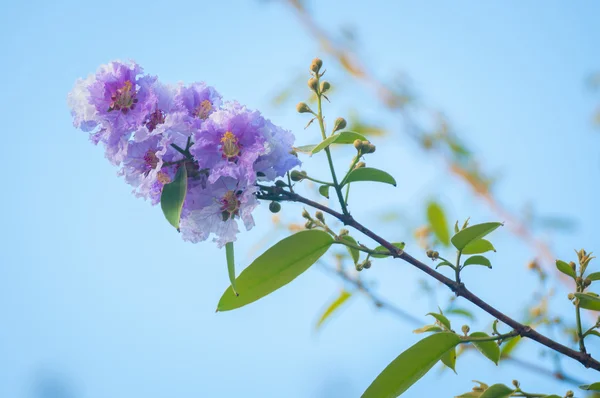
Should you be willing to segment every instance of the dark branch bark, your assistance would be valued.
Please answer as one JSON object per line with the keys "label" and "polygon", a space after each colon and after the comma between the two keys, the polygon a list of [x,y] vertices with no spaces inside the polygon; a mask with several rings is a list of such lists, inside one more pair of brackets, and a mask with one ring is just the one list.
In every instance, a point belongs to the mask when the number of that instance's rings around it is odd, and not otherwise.
{"label": "dark branch bark", "polygon": [[325,206],[297,194],[289,192],[279,187],[263,187],[268,193],[258,195],[259,199],[282,201],[289,201],[303,203],[333,216],[339,220],[345,225],[350,226],[372,239],[393,253],[392,257],[402,259],[450,288],[456,295],[464,298],[505,324],[517,331],[521,337],[526,337],[579,362],[587,368],[592,368],[600,372],[600,362],[594,359],[587,353],[579,352],[557,342],[537,332],[529,326],[522,324],[493,307],[468,290],[462,283],[458,283],[431,268],[404,251],[400,250],[391,243],[364,226],[349,215],[345,215]]}

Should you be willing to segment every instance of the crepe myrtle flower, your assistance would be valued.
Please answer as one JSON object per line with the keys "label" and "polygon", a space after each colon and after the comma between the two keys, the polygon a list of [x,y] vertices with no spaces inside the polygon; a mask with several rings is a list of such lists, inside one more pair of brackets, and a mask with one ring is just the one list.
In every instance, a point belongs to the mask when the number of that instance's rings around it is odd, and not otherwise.
{"label": "crepe myrtle flower", "polygon": [[249,185],[241,185],[239,180],[229,177],[222,177],[212,184],[208,183],[204,186],[199,184],[193,189],[189,189],[183,209],[180,226],[183,239],[195,243],[206,240],[212,233],[213,239],[221,249],[227,242],[234,242],[239,231],[238,222],[242,222],[246,230],[250,230],[255,225],[252,212],[258,204],[255,194],[258,190],[257,186]]}
{"label": "crepe myrtle flower", "polygon": [[295,138],[291,131],[285,130],[273,124],[270,120],[266,120],[262,128],[262,131],[265,138],[265,154],[258,157],[254,165],[254,169],[262,179],[269,180],[274,180],[275,178],[284,176],[288,171],[297,166],[302,165],[297,156],[292,154],[292,148]]}
{"label": "crepe myrtle flower", "polygon": [[197,82],[187,86],[180,86],[174,99],[177,104],[187,112],[188,116],[199,121],[204,121],[215,111],[221,106],[222,98],[220,94],[212,87],[207,85],[203,82]]}

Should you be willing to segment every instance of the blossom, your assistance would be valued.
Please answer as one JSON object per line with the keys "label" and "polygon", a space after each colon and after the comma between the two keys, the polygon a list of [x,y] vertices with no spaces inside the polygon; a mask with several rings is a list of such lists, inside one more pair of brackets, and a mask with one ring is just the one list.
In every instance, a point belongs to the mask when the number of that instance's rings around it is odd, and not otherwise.
{"label": "blossom", "polygon": [[266,152],[257,159],[254,165],[254,169],[257,173],[261,173],[264,179],[271,181],[278,177],[282,177],[290,170],[295,167],[300,165],[301,163],[297,156],[292,154],[292,149],[295,138],[291,132],[275,125],[271,121],[267,119],[264,124],[263,129],[263,134],[266,140],[265,145]]}
{"label": "blossom", "polygon": [[194,83],[189,86],[181,86],[174,100],[178,103],[178,105],[185,109],[187,113],[190,117],[201,121],[205,120],[216,110],[221,106],[222,99],[220,94],[212,87],[208,86],[204,82]]}

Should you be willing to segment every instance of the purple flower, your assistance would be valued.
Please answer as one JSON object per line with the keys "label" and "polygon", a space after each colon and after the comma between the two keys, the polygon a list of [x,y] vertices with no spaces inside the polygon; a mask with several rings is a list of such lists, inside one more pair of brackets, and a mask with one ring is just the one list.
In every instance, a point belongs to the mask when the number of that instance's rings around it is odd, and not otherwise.
{"label": "purple flower", "polygon": [[192,83],[189,87],[183,86],[180,87],[176,96],[175,97],[175,101],[179,106],[185,110],[190,118],[200,121],[206,120],[211,114],[221,106],[222,99],[220,94],[212,87],[208,86],[204,83]]}
{"label": "purple flower", "polygon": [[235,241],[238,231],[238,220],[242,221],[247,231],[254,227],[254,220],[251,213],[258,204],[257,200],[254,194],[258,189],[257,187],[240,185],[239,181],[229,177],[222,177],[214,183],[203,186],[199,184],[194,188],[188,191],[180,226],[183,239],[195,243],[206,240],[210,235],[214,234],[213,242],[217,242],[218,247],[223,247],[226,243]]}
{"label": "purple flower", "polygon": [[300,165],[301,163],[297,156],[291,154],[292,148],[295,138],[291,132],[275,125],[266,119],[263,129],[263,134],[266,139],[265,148],[267,152],[263,155],[259,156],[254,165],[254,171],[264,174],[264,179],[273,181],[276,177],[282,177],[290,170],[295,167]]}

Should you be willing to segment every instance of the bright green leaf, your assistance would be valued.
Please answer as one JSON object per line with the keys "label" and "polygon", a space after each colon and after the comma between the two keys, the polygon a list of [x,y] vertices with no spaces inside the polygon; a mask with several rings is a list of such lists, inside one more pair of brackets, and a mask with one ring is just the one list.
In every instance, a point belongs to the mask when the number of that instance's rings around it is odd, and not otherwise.
{"label": "bright green leaf", "polygon": [[312,154],[312,152],[317,145],[305,145],[303,146],[297,147],[293,147],[293,149],[297,152],[308,154]]}
{"label": "bright green leaf", "polygon": [[239,296],[235,296],[231,287],[225,291],[218,304],[217,311],[226,311],[238,308],[253,302],[286,285],[309,268],[313,264],[326,252],[333,243],[333,239],[328,233],[318,230],[307,230],[299,232],[280,241],[266,251],[250,264],[239,276],[236,280],[238,290],[243,293]]}
{"label": "bright green leaf", "polygon": [[436,325],[427,325],[423,327],[418,329],[414,329],[413,333],[418,334],[428,332],[439,332],[443,331],[443,329]]}
{"label": "bright green leaf", "polygon": [[435,268],[438,269],[440,267],[444,266],[448,266],[454,269],[455,269],[455,266],[451,263],[445,260],[443,260],[443,261],[437,264]]}
{"label": "bright green leaf", "polygon": [[452,348],[444,354],[441,358],[442,363],[446,366],[451,369],[456,373],[455,367],[457,355],[456,352],[456,348]]}
{"label": "bright green leaf", "polygon": [[387,183],[396,186],[396,181],[391,175],[384,171],[378,169],[365,167],[352,170],[347,176],[341,185],[345,185],[352,182],[366,181]]}
{"label": "bright green leaf", "polygon": [[590,274],[585,278],[591,279],[589,280],[593,281],[600,280],[600,272],[595,272]]}
{"label": "bright green leaf", "polygon": [[330,186],[328,185],[321,185],[318,189],[320,194],[325,197],[329,199],[329,190]]}
{"label": "bright green leaf", "polygon": [[339,295],[326,309],[319,319],[317,323],[315,328],[318,330],[325,321],[351,297],[351,293],[345,290],[342,290]]}
{"label": "bright green leaf", "polygon": [[236,290],[235,277],[235,270],[234,253],[234,249],[233,242],[229,242],[225,244],[226,252],[226,256],[228,269],[228,273],[231,284],[232,289],[234,294],[237,296],[239,295]]}
{"label": "bright green leaf", "polygon": [[436,202],[430,202],[427,208],[427,218],[430,225],[433,231],[440,242],[446,246],[448,246],[450,242],[450,236],[446,219],[445,215],[442,208]]}
{"label": "bright green leaf", "polygon": [[520,336],[516,336],[508,341],[508,342],[504,343],[501,348],[501,358],[503,358],[507,357],[516,349],[517,345],[521,342],[522,338]]}
{"label": "bright green leaf", "polygon": [[[500,349],[496,341],[482,341],[478,342],[474,341],[472,343],[482,354],[493,362],[497,365],[500,358]],[[474,332],[469,335],[469,337],[478,338],[489,338],[490,336],[483,332]]]}
{"label": "bright green leaf", "polygon": [[179,231],[179,226],[182,208],[185,200],[187,189],[187,168],[184,163],[179,168],[173,181],[164,185],[161,195],[161,199],[160,201],[162,210],[169,223]]}
{"label": "bright green leaf", "polygon": [[[358,263],[360,255],[360,251],[357,249],[352,247],[346,246],[355,264]],[[348,235],[343,235],[342,239],[351,244],[358,246],[358,244],[354,238]]]}
{"label": "bright green leaf", "polygon": [[506,398],[510,397],[514,390],[505,385],[501,384],[494,384],[484,391],[480,398]]}
{"label": "bright green leaf", "polygon": [[[403,250],[405,246],[405,242],[397,242],[391,244],[401,250]],[[379,252],[387,252],[389,253],[389,250],[383,246],[380,245],[375,248],[374,251]],[[371,257],[376,258],[384,258],[390,256],[391,256],[391,254],[371,254]]]}
{"label": "bright green leaf", "polygon": [[339,144],[351,144],[357,139],[364,141],[367,139],[364,136],[358,133],[350,131],[343,131],[327,138],[313,148],[311,152],[311,155],[319,152],[334,143]]}
{"label": "bright green leaf", "polygon": [[462,267],[470,265],[480,265],[485,266],[491,269],[492,267],[490,261],[485,257],[480,255],[475,255],[466,259]]}
{"label": "bright green leaf", "polygon": [[462,250],[462,254],[464,255],[479,254],[484,253],[490,251],[496,251],[492,243],[487,240],[483,239],[479,239],[470,243]]}
{"label": "bright green leaf", "polygon": [[437,320],[444,326],[449,330],[451,330],[451,324],[449,320],[444,315],[436,313],[429,313],[426,315],[430,315],[432,316]]}
{"label": "bright green leaf", "polygon": [[458,224],[458,220],[457,220],[454,226],[454,232],[457,233],[458,233],[460,229],[459,228]]}
{"label": "bright green leaf", "polygon": [[576,278],[576,274],[569,264],[561,260],[556,260],[556,266],[559,271],[569,276],[574,279]]}
{"label": "bright green leaf", "polygon": [[600,382],[596,382],[588,385],[583,385],[579,386],[580,389],[590,391],[600,391]]}
{"label": "bright green leaf", "polygon": [[363,394],[361,398],[393,398],[398,397],[429,371],[441,358],[448,350],[453,349],[456,345],[460,343],[460,339],[455,333],[437,333],[426,337],[415,344],[401,354],[388,365],[377,377]]}
{"label": "bright green leaf", "polygon": [[498,222],[489,222],[487,223],[477,224],[468,227],[460,231],[454,235],[451,239],[452,244],[459,250],[464,249],[469,243],[473,242],[482,238],[496,229],[503,224]]}
{"label": "bright green leaf", "polygon": [[596,296],[590,292],[585,293],[575,293],[575,295],[579,300],[580,302],[579,307],[590,310],[600,311],[600,298]]}

